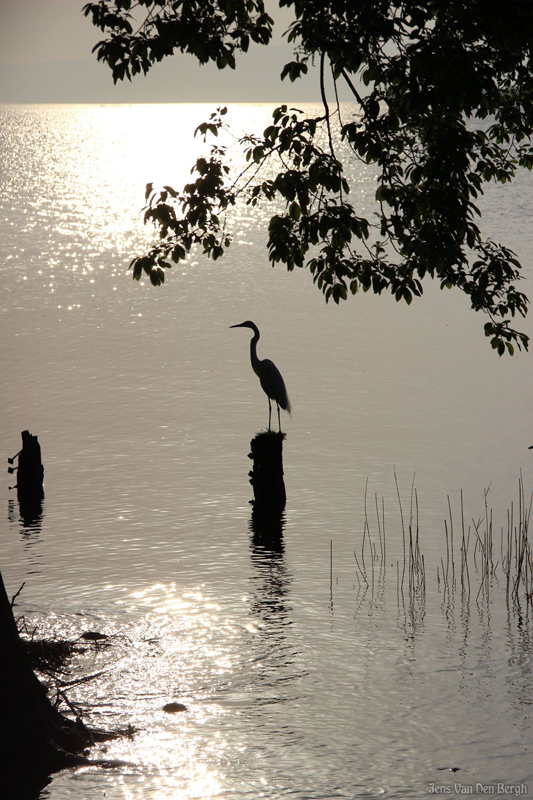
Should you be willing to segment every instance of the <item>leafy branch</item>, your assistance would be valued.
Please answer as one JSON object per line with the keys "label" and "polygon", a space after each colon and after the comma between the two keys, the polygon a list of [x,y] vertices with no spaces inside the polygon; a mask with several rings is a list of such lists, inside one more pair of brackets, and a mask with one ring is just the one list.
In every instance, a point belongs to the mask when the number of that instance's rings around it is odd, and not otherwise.
{"label": "leafy branch", "polygon": [[[529,299],[515,287],[522,276],[522,266],[510,248],[481,237],[478,201],[487,182],[510,183],[520,168],[533,168],[533,85],[532,54],[533,6],[512,0],[497,9],[485,0],[391,0],[387,2],[336,0],[280,0],[280,5],[292,8],[295,17],[286,34],[295,49],[295,58],[283,67],[282,77],[296,82],[317,58],[323,115],[314,117],[283,105],[276,109],[262,136],[244,136],[240,141],[247,166],[234,175],[227,166],[225,148],[217,144],[192,167],[193,180],[178,193],[168,185],[157,193],[149,183],[143,217],[157,226],[160,239],[150,252],[132,260],[133,277],[139,279],[144,272],[156,286],[163,282],[165,271],[199,245],[207,256],[219,259],[230,245],[231,209],[237,202],[274,204],[268,231],[268,255],[272,264],[283,263],[289,270],[306,267],[326,299],[338,302],[359,291],[387,292],[408,303],[422,294],[424,277],[437,279],[441,288],[458,288],[468,296],[473,309],[487,314],[484,332],[499,355],[528,347],[528,336],[514,328],[513,319],[527,315]],[[134,9],[149,12],[135,35],[130,21],[134,6],[127,0],[102,0],[84,6],[96,25],[111,35],[96,46],[99,59],[109,63],[115,80],[145,71],[175,49],[194,54],[202,64],[211,59],[221,68],[235,66],[235,51],[246,51],[250,40],[267,45],[273,27],[262,2],[213,0],[139,0]],[[355,161],[372,166],[376,174],[376,215],[368,219],[350,198],[350,164]],[[337,84],[341,82],[348,86],[357,104],[349,117],[341,120]],[[195,133],[218,139],[226,109],[219,109]],[[334,78],[335,104],[331,107],[325,84],[326,64]]]}

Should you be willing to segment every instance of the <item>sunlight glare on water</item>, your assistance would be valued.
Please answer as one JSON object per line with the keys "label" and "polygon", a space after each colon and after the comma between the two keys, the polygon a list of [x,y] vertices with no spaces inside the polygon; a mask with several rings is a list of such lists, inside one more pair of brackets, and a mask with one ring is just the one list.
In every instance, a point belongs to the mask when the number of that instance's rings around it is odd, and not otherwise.
{"label": "sunlight glare on water", "polygon": [[[105,269],[107,278],[121,276],[130,259],[126,257],[134,243],[149,241],[151,233],[143,230],[141,212],[144,201],[144,186],[151,181],[160,185],[172,177],[179,187],[190,178],[190,166],[204,146],[200,139],[191,137],[195,127],[207,115],[210,107],[190,106],[184,115],[176,106],[149,106],[114,107],[78,106],[73,116],[71,106],[6,109],[4,152],[9,151],[14,163],[24,161],[31,172],[30,183],[20,170],[9,173],[6,187],[13,203],[7,229],[10,234],[8,259],[22,272],[21,278],[32,281],[41,279],[43,287],[56,292],[58,279],[64,287],[65,271],[71,274],[69,279],[98,284]],[[24,140],[16,135],[24,125]]]}
{"label": "sunlight glare on water", "polygon": [[[137,785],[140,765],[154,797],[165,798],[177,790],[180,797],[224,796],[228,788],[228,776],[235,785],[239,782],[238,766],[256,758],[246,729],[258,715],[252,709],[268,701],[273,686],[294,680],[294,665],[286,659],[283,627],[288,621],[282,607],[276,619],[264,618],[261,609],[267,598],[249,593],[231,601],[233,617],[227,616],[228,602],[224,606],[209,599],[204,586],[179,595],[176,585],[157,584],[131,594],[117,605],[139,622],[128,628],[127,638],[117,633],[113,645],[105,653],[106,671],[91,692],[80,692],[80,701],[96,714],[94,719],[103,727],[111,727],[126,718],[141,730],[129,743],[123,740],[107,746],[101,755],[108,759],[118,758],[129,763],[115,778],[114,788],[123,787],[128,798],[127,786]],[[181,702],[188,710],[168,715],[163,709],[168,702]],[[243,729],[237,737],[232,733],[235,718],[242,717]],[[259,774],[253,784],[268,786],[265,778]],[[110,694],[114,696],[112,707],[100,700]],[[252,693],[249,681],[253,673],[257,675]],[[91,778],[91,770],[85,770],[78,774]],[[276,675],[270,662],[273,657],[277,666]]]}
{"label": "sunlight glare on water", "polygon": [[[232,671],[231,654],[226,648],[239,633],[238,627],[228,619],[220,619],[221,607],[207,601],[200,591],[188,592],[179,598],[175,586],[155,585],[142,591],[132,593],[130,602],[151,609],[144,621],[149,645],[164,652],[164,658],[136,658],[139,674],[131,677],[131,686],[123,686],[127,717],[143,720],[143,730],[129,748],[119,744],[118,749],[121,759],[134,759],[147,767],[149,773],[154,772],[153,787],[155,797],[182,797],[190,798],[219,796],[222,788],[215,765],[224,757],[228,744],[215,729],[212,738],[184,737],[184,729],[212,727],[224,712],[220,705],[199,697],[197,677],[202,675],[202,681],[221,680]],[[162,709],[168,698],[174,699],[177,695],[184,706],[193,701],[194,706],[177,715],[165,714]],[[139,696],[139,687],[144,687],[147,696]],[[220,625],[224,625],[224,638],[218,634]],[[123,796],[130,796],[127,790]]]}

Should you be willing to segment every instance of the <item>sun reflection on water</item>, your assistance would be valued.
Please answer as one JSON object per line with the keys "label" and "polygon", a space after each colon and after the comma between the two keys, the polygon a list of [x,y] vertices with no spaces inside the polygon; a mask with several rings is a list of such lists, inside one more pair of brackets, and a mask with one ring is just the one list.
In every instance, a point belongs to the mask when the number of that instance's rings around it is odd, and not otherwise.
{"label": "sun reflection on water", "polygon": [[[199,155],[208,153],[209,144],[193,132],[213,111],[213,105],[192,104],[188,105],[83,106],[73,107],[50,106],[4,107],[0,113],[0,170],[3,174],[4,199],[0,201],[0,217],[4,217],[3,229],[9,233],[3,243],[4,256],[9,262],[8,278],[14,282],[36,283],[50,295],[67,290],[72,311],[87,284],[99,295],[114,277],[124,276],[133,257],[146,251],[157,239],[157,230],[143,224],[144,191],[147,182],[159,187],[170,184],[179,192],[190,179],[192,166]],[[237,174],[246,166],[244,155],[234,138],[244,131],[259,133],[270,123],[272,108],[267,105],[254,108],[230,106],[228,118],[232,133],[221,132],[219,143],[228,147],[228,158]],[[267,225],[267,209],[249,207],[243,202],[236,207],[233,220],[235,243],[248,247],[255,243],[258,230]],[[194,252],[178,268],[185,275],[198,264]],[[31,185],[25,180],[16,166],[24,162],[32,176]],[[277,168],[273,163],[262,178],[274,178]],[[367,186],[373,198],[373,183],[362,176],[360,186]],[[13,134],[23,124],[25,137]]]}
{"label": "sun reflection on water", "polygon": [[[119,740],[106,748],[101,757],[120,760],[132,765],[118,770],[113,781],[123,797],[138,797],[138,780],[141,775],[150,787],[150,798],[195,798],[220,796],[224,786],[224,765],[236,755],[236,742],[230,745],[220,725],[224,717],[239,712],[223,700],[239,669],[238,654],[243,638],[256,631],[256,627],[227,616],[221,604],[209,597],[203,585],[192,591],[180,592],[176,584],[157,583],[135,592],[118,602],[128,614],[141,615],[141,622],[127,634],[131,644],[123,647],[114,665],[95,690],[98,697],[84,697],[84,702],[93,710],[99,706],[105,726],[132,724],[139,730],[131,740]],[[163,707],[170,702],[179,702],[187,707],[182,713],[166,713]],[[112,695],[113,708],[101,704]],[[129,786],[133,778],[136,788],[130,791]]]}
{"label": "sun reflection on water", "polygon": [[[108,773],[107,798],[136,798],[145,795],[155,800],[227,797],[227,792],[261,797],[266,786],[264,768],[294,736],[284,719],[283,704],[296,702],[295,683],[307,672],[290,627],[288,593],[290,578],[281,552],[270,552],[251,539],[253,572],[247,593],[242,585],[226,589],[223,595],[204,583],[188,590],[176,583],[157,582],[133,591],[112,583],[105,588],[114,597],[112,610],[100,619],[91,618],[90,625],[111,635],[112,645],[103,649],[90,645],[78,666],[82,675],[99,673],[97,680],[74,685],[68,699],[88,714],[90,725],[109,730],[134,726],[136,733],[95,748],[93,758],[116,764]],[[89,767],[78,772],[76,779],[90,786],[100,768]],[[57,632],[60,620],[56,618],[51,623]],[[257,747],[258,737],[269,745]],[[245,773],[254,777],[242,783]]]}
{"label": "sun reflection on water", "polygon": [[[3,243],[6,257],[10,262],[10,279],[36,281],[52,295],[59,284],[72,283],[71,290],[79,283],[98,284],[102,269],[106,278],[122,275],[134,255],[154,241],[156,231],[143,225],[144,185],[174,182],[179,189],[188,179],[191,165],[206,145],[192,133],[211,108],[195,104],[187,107],[150,106],[149,113],[145,106],[104,106],[89,105],[77,107],[74,115],[71,107],[51,106],[4,107],[0,112],[0,170],[3,175],[4,198],[0,205],[0,212],[9,235]],[[24,181],[18,168],[19,163],[27,164],[32,176],[31,185]],[[23,117],[26,136],[20,137],[13,133]],[[157,137],[166,136],[166,146],[158,146]]]}

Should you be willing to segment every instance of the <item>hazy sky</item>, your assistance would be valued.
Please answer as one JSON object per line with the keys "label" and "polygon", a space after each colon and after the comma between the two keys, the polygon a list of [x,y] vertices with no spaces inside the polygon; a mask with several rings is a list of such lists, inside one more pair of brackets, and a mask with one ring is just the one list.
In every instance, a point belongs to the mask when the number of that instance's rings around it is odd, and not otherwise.
{"label": "hazy sky", "polygon": [[179,55],[167,59],[154,67],[147,77],[137,76],[131,84],[127,81],[114,86],[109,68],[97,62],[91,50],[102,35],[81,12],[85,0],[0,0],[0,102],[47,102],[51,103],[72,102],[120,103],[145,102],[263,102],[319,100],[316,74],[294,84],[279,81],[279,75],[284,64],[291,59],[291,49],[281,38],[291,18],[286,10],[280,11],[275,0],[267,0],[267,6],[276,23],[274,44],[267,47],[252,46],[249,54],[239,57],[236,72],[228,69],[221,72],[211,65],[200,67],[193,58]]}

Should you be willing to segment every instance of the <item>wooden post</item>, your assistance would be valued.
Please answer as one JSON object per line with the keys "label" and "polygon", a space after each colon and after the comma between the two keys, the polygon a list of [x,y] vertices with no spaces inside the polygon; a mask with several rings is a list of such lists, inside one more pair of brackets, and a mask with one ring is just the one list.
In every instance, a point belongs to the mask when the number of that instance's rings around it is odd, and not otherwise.
{"label": "wooden post", "polygon": [[22,449],[17,455],[7,461],[12,465],[18,456],[18,467],[10,467],[9,472],[13,473],[17,468],[17,493],[21,514],[23,518],[31,521],[39,517],[42,512],[42,501],[44,497],[43,483],[44,477],[44,470],[41,459],[41,449],[37,438],[27,430],[21,432],[22,440]]}
{"label": "wooden post", "polygon": [[20,502],[42,501],[44,497],[43,483],[44,477],[44,469],[41,459],[41,450],[38,438],[26,430],[21,433],[22,439],[22,449],[19,454],[18,467],[17,494]]}
{"label": "wooden post", "polygon": [[283,477],[283,469],[282,450],[285,434],[268,431],[258,433],[251,442],[251,452],[249,456],[253,461],[253,468],[249,473],[254,495],[252,502],[254,506],[254,515],[260,514],[264,516],[279,517],[285,508],[286,500],[286,492]]}

